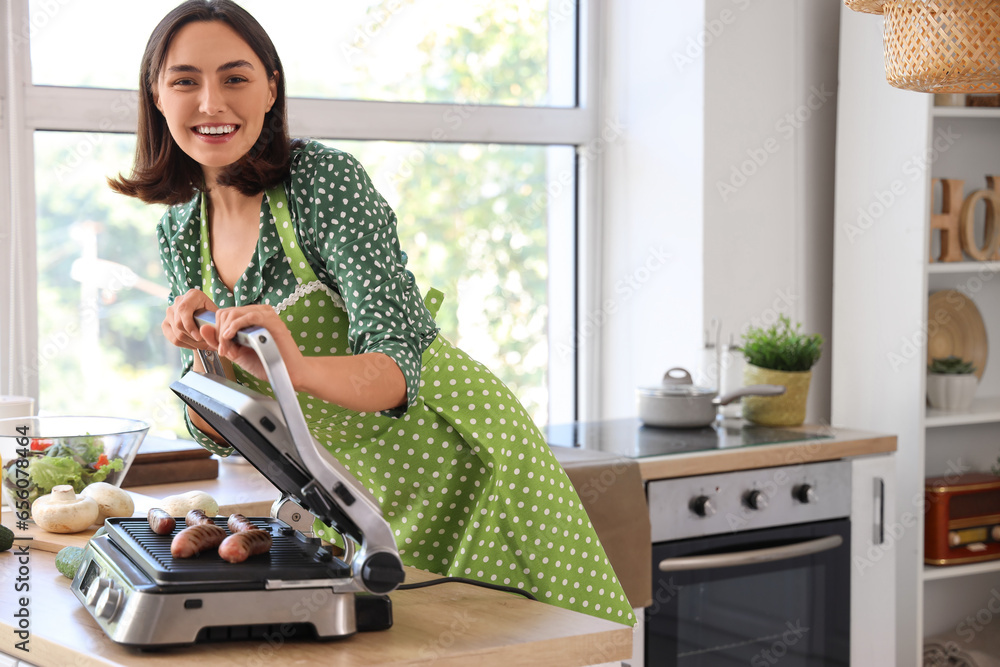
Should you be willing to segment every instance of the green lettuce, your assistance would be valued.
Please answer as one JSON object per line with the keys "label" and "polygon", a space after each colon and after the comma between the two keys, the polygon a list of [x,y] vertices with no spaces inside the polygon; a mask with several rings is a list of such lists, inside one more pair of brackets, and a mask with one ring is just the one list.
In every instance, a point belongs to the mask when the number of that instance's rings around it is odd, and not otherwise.
{"label": "green lettuce", "polygon": [[82,465],[73,458],[68,456],[46,456],[32,459],[28,468],[29,476],[32,482],[43,490],[43,493],[49,493],[54,486],[65,484],[71,484],[77,493],[81,493],[86,484],[83,477],[85,471]]}
{"label": "green lettuce", "polygon": [[80,464],[74,456],[46,456],[31,459],[28,470],[30,480],[45,493],[49,493],[54,486],[66,484],[72,485],[76,493],[81,493],[86,486],[93,483],[104,481],[112,471],[121,471],[124,467],[124,461],[120,458],[115,459],[95,470]]}

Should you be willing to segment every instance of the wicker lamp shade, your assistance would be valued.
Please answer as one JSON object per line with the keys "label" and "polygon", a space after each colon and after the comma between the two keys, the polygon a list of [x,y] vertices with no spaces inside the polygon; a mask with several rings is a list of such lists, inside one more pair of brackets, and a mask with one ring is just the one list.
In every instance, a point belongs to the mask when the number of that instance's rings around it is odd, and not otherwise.
{"label": "wicker lamp shade", "polygon": [[845,4],[851,9],[858,12],[876,14],[882,14],[884,5],[887,0],[845,0]]}
{"label": "wicker lamp shade", "polygon": [[[931,93],[981,93],[1000,92],[1000,3],[994,0],[857,0],[844,0],[854,10],[885,14],[884,35],[885,66],[887,81],[896,88]],[[881,4],[881,11],[874,11]]]}

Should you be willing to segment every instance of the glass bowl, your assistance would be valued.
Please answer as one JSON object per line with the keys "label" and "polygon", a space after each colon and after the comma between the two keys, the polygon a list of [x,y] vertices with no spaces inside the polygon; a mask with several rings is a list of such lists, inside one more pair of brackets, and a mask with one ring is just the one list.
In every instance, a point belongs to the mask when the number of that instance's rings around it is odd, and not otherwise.
{"label": "glass bowl", "polygon": [[35,417],[0,419],[0,455],[1,465],[0,484],[7,504],[13,508],[18,519],[30,518],[30,506],[38,497],[48,494],[55,485],[71,484],[78,494],[89,484],[100,482],[120,486],[149,428],[147,422],[112,417],[71,416],[43,416]]}

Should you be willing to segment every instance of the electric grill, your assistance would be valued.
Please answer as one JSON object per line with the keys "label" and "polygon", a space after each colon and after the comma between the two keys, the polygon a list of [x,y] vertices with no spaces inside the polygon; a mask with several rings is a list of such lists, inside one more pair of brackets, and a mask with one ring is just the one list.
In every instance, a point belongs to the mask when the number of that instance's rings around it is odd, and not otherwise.
{"label": "electric grill", "polygon": [[[185,527],[182,517],[172,535],[155,535],[144,517],[107,518],[105,535],[91,539],[71,589],[110,638],[118,643],[147,648],[229,639],[312,637],[326,639],[391,627],[391,605],[387,595],[403,581],[404,574],[393,535],[376,500],[309,432],[278,348],[270,334],[260,326],[240,330],[236,341],[257,351],[274,391],[275,400],[224,378],[217,355],[201,352],[207,373],[189,372],[170,388],[283,493],[268,517],[250,518],[257,527],[272,532],[272,550],[239,563],[227,563],[213,549],[183,560],[170,556],[172,537]],[[314,516],[341,534],[346,549],[334,548],[311,534]],[[199,325],[214,324],[214,314],[205,310],[195,316]],[[214,521],[225,529],[225,516]]]}

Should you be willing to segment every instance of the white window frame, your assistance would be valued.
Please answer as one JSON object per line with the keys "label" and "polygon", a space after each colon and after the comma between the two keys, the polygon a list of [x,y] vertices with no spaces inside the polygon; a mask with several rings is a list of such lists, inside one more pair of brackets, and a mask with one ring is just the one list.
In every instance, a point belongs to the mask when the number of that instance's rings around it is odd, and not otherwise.
{"label": "white window frame", "polygon": [[[0,50],[0,197],[0,275],[0,394],[38,395],[37,361],[39,353],[38,331],[37,274],[33,133],[39,131],[135,133],[136,123],[135,91],[33,85],[31,78],[29,44],[17,27],[29,25],[28,0],[1,0],[4,19]],[[600,18],[601,0],[578,0],[577,106],[572,108],[476,106],[456,129],[444,122],[462,104],[445,104],[288,98],[290,132],[293,136],[334,137],[343,140],[393,140],[397,141],[498,143],[576,146],[578,156],[588,144],[599,139],[602,125],[598,85],[603,36]],[[597,414],[600,333],[585,337],[574,336],[581,326],[579,313],[591,312],[599,302],[600,270],[600,156],[577,161],[575,273],[569,289],[550,291],[549,339],[550,423],[563,422]],[[558,354],[552,348],[556,340],[570,342],[574,354]],[[566,262],[565,248],[550,250],[550,260]],[[8,266],[8,255],[16,260]]]}

